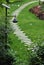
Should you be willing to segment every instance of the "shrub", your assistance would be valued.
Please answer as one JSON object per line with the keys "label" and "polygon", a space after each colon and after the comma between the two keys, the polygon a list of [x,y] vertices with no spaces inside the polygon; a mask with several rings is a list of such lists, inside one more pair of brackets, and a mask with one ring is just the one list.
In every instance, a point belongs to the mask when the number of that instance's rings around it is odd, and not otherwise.
{"label": "shrub", "polygon": [[[42,45],[36,47],[32,49],[34,49],[34,51],[32,51],[30,57],[31,55],[30,60],[30,61],[29,65],[44,65],[44,46],[40,46]],[[36,49],[35,50],[35,48],[36,48]]]}
{"label": "shrub", "polygon": [[0,65],[13,65],[14,61],[15,63],[16,61],[13,55],[8,53],[5,53],[5,55],[1,54],[3,55],[0,55]]}
{"label": "shrub", "polygon": [[[9,39],[7,39],[7,43],[5,43],[5,30],[6,32],[5,23],[3,26],[1,23],[0,28],[0,65],[13,65],[14,64],[15,65],[16,59],[15,55],[14,54],[11,50],[10,44],[8,42]],[[9,30],[11,29],[7,28],[7,35],[9,31],[10,32]]]}

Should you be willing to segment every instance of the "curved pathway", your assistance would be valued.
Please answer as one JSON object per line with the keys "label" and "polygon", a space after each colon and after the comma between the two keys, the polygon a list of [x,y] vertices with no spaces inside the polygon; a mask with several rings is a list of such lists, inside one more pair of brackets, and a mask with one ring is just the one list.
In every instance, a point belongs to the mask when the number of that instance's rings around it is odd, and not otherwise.
{"label": "curved pathway", "polygon": [[[14,31],[14,35],[15,33],[18,38],[19,40],[20,38],[21,42],[25,42],[26,45],[24,46],[29,45],[31,44],[29,43],[33,43],[28,37],[28,35],[27,37],[23,31],[21,31],[21,30],[17,23],[13,23],[12,20],[13,22],[14,16],[10,22],[12,28]],[[39,1],[31,1],[33,2],[29,2],[23,5],[15,11],[14,11],[12,15],[14,15],[18,16],[19,13],[27,6],[33,3],[34,3]]]}

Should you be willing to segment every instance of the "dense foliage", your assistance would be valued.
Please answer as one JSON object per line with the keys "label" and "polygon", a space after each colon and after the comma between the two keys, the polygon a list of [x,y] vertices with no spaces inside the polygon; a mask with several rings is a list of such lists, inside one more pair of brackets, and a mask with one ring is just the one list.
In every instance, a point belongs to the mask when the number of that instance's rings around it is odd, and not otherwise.
{"label": "dense foliage", "polygon": [[[15,54],[13,53],[13,51],[11,51],[12,50],[10,46],[9,39],[7,39],[7,43],[5,42],[6,39],[5,39],[5,32],[7,31],[7,35],[9,35],[9,31],[10,29],[7,27],[7,30],[6,31],[5,24],[3,23],[4,24],[0,23],[1,25],[0,25],[0,65],[13,65],[13,62],[15,64],[16,60],[15,60]],[[4,21],[3,21],[4,22]]]}
{"label": "dense foliage", "polygon": [[[5,0],[0,0],[0,65],[12,65],[15,64],[16,60],[15,60],[15,54],[13,53],[13,51],[11,51],[12,49],[11,50],[10,43],[9,43],[9,39],[7,39],[7,43],[5,42],[6,41],[6,33],[7,33],[7,35],[9,35],[9,30],[10,30],[9,27],[8,23],[7,23],[7,28],[5,28],[5,22],[6,22],[4,15],[5,15],[5,11],[4,10],[5,8],[4,8],[1,6],[1,3],[5,3]],[[2,10],[3,9],[3,11]],[[8,22],[8,21],[7,22]]]}
{"label": "dense foliage", "polygon": [[28,65],[44,65],[44,45],[41,46],[41,45],[37,46],[36,47],[32,49],[30,60],[30,64]]}
{"label": "dense foliage", "polygon": [[[26,64],[27,61],[26,61],[27,59],[26,57],[28,57],[28,52],[27,52],[27,48],[24,47],[25,45],[22,44],[20,43],[22,41],[18,42],[18,40],[16,40],[17,38],[16,39],[14,35],[13,36],[11,35],[11,39],[9,39],[7,40],[7,43],[5,43],[5,31],[6,29],[5,29],[5,25],[4,22],[5,22],[4,20],[1,20],[3,17],[1,17],[2,14],[2,9],[3,9],[3,7],[0,8],[1,11],[0,14],[1,14],[0,16],[0,20],[3,23],[3,25],[0,23],[1,25],[0,25],[0,65],[16,65],[15,63],[16,63],[16,57],[15,57],[15,53],[12,53],[15,52],[15,49],[17,49],[16,53],[17,52],[17,56],[18,58],[17,58],[17,65],[20,64],[20,65],[28,65]],[[43,45],[42,46],[39,46],[39,45],[33,47],[33,46],[31,50],[29,50],[29,56],[31,57],[29,58],[29,65],[44,65],[44,46]],[[7,0],[7,3],[8,1],[13,2],[14,0],[13,1],[12,0]],[[1,3],[6,0],[0,0]],[[7,35],[9,31],[9,29],[7,29]],[[10,48],[10,43],[12,43]],[[29,17],[26,15],[26,18]],[[14,49],[14,52],[13,49],[11,49],[13,47]],[[21,1],[21,0],[17,0],[17,1]],[[18,45],[17,43],[19,43]],[[23,64],[23,62],[25,63]],[[26,27],[26,26],[23,26]],[[27,25],[27,23],[26,24]],[[27,27],[29,27],[27,26]],[[35,34],[34,35],[35,36]],[[11,41],[13,41],[11,42]],[[19,51],[19,50],[21,50]],[[23,58],[23,57],[25,57]],[[24,59],[22,60],[22,59]],[[23,14],[24,15],[24,14]],[[21,17],[22,18],[22,17]],[[26,22],[26,21],[25,22]],[[35,27],[34,27],[35,28]],[[29,28],[28,28],[29,29]],[[36,39],[37,40],[37,39]],[[40,41],[39,42],[40,42]],[[35,44],[34,44],[35,45]],[[21,59],[22,58],[22,59]],[[25,61],[24,60],[25,60]]]}

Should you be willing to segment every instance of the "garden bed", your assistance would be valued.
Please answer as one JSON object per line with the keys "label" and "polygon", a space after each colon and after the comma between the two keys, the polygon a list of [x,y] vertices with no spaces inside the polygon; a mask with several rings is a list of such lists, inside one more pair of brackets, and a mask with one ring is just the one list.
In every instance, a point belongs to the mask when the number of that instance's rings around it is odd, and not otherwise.
{"label": "garden bed", "polygon": [[38,18],[44,20],[44,12],[41,11],[41,6],[35,6],[32,8],[28,10],[33,13],[38,17],[40,17]]}

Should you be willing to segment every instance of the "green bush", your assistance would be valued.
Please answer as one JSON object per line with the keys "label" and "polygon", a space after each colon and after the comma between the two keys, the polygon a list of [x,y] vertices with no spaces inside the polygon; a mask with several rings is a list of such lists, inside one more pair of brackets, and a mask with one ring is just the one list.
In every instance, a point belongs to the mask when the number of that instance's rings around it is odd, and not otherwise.
{"label": "green bush", "polygon": [[[15,53],[12,53],[14,52],[10,50],[12,50],[10,46],[9,39],[7,37],[7,43],[5,43],[5,34],[6,30],[4,22],[2,24],[1,22],[0,29],[0,65],[13,65],[14,64],[15,65],[16,60]],[[9,35],[10,30],[8,25],[7,30],[7,35]]]}
{"label": "green bush", "polygon": [[38,46],[34,48],[33,49],[31,53],[30,61],[29,65],[44,65],[44,46],[40,46],[42,45]]}
{"label": "green bush", "polygon": [[16,61],[14,56],[10,53],[5,50],[3,50],[5,53],[2,52],[2,50],[0,53],[2,53],[4,54],[0,54],[0,65],[14,65],[12,64],[16,62]]}

